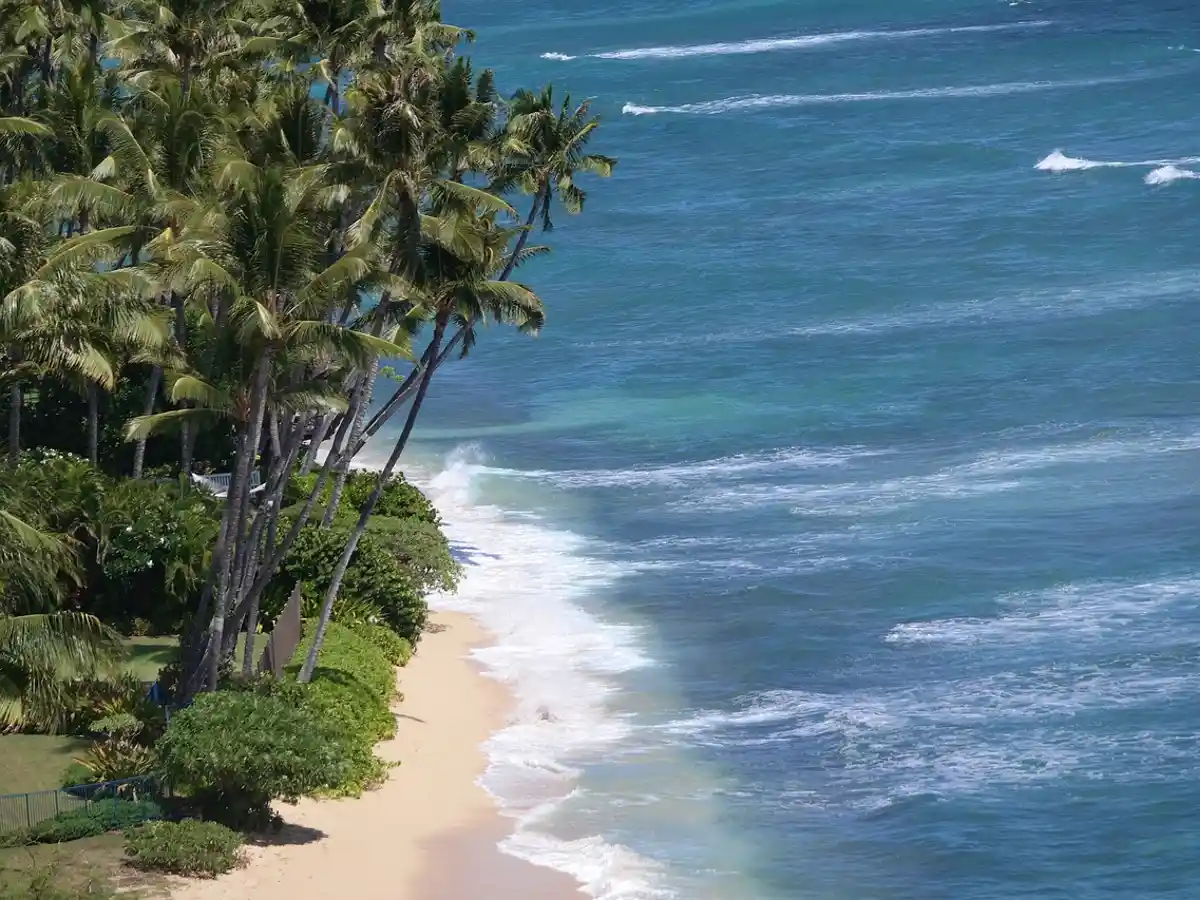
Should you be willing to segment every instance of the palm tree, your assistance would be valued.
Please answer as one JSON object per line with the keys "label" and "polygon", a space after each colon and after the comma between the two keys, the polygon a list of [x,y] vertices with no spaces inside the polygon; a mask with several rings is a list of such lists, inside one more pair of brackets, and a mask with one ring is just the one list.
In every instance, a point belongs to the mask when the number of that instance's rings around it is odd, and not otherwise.
{"label": "palm tree", "polygon": [[[489,169],[491,190],[501,193],[517,188],[533,198],[524,226],[499,275],[501,281],[508,280],[517,266],[527,259],[526,243],[535,223],[540,217],[543,231],[553,230],[552,202],[556,197],[569,214],[581,213],[587,195],[575,182],[581,172],[609,178],[617,163],[615,158],[586,152],[586,147],[600,120],[590,114],[590,103],[586,101],[573,108],[569,94],[556,109],[552,85],[539,92],[520,89],[511,100],[504,130],[492,140],[493,148],[487,156],[496,161]],[[435,363],[440,366],[461,341],[464,353],[472,344],[475,321],[467,319],[458,329]]]}
{"label": "palm tree", "polygon": [[[37,725],[48,729],[56,725],[69,678],[102,670],[116,662],[123,653],[118,635],[90,615],[74,612],[14,612],[24,607],[52,604],[61,596],[65,585],[78,577],[78,564],[68,540],[43,532],[8,509],[0,509],[0,727]],[[14,499],[6,487],[5,504],[11,504]]]}
{"label": "palm tree", "polygon": [[[426,354],[426,360],[436,359],[448,326],[453,322],[464,323],[490,317],[500,322],[514,325],[524,332],[536,334],[545,322],[541,300],[527,287],[510,281],[502,281],[488,276],[501,266],[512,231],[497,226],[494,221],[495,213],[487,211],[474,220],[472,227],[479,251],[465,259],[435,240],[422,244],[424,280],[410,288],[410,297],[431,316],[433,331]],[[331,577],[313,643],[298,677],[302,683],[311,679],[339,591],[350,561],[414,428],[436,367],[427,363],[423,368],[404,426],[370,496],[359,511],[359,516]],[[451,194],[442,198],[444,206],[461,208],[461,198]],[[461,240],[452,242],[459,245],[474,243]],[[450,218],[449,209],[442,209],[443,214]]]}
{"label": "palm tree", "polygon": [[[48,238],[40,222],[27,212],[20,189],[11,187],[0,190],[0,299],[6,296],[30,279],[39,260],[43,259]],[[0,332],[3,336],[3,379],[7,381],[8,395],[7,459],[10,466],[16,467],[21,447],[21,422],[23,399],[23,375],[28,373],[20,345],[11,329],[0,327]]]}
{"label": "palm tree", "polygon": [[245,565],[256,557],[248,494],[249,477],[261,445],[264,428],[275,414],[291,423],[298,407],[310,402],[333,405],[332,391],[314,391],[312,383],[294,381],[298,363],[332,349],[362,365],[382,352],[401,355],[407,351],[398,344],[329,323],[327,312],[349,285],[368,276],[376,264],[368,246],[322,269],[324,258],[323,231],[328,184],[326,166],[257,165],[244,156],[228,155],[218,160],[213,179],[221,193],[181,227],[178,237],[167,234],[149,244],[147,267],[163,285],[190,298],[202,308],[227,307],[225,330],[214,337],[222,344],[211,372],[195,372],[175,383],[175,396],[186,390],[197,405],[131,422],[130,436],[136,438],[168,422],[209,420],[220,410],[218,382],[232,383],[238,435],[237,456],[210,580],[213,616],[209,631],[207,684],[215,685],[227,617],[242,586],[250,587]]}

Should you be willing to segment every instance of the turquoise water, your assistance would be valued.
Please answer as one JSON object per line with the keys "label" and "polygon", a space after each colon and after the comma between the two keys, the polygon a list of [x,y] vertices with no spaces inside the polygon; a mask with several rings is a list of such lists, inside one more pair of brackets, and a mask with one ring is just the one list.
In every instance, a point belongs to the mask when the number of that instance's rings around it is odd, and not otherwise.
{"label": "turquoise water", "polygon": [[479,29],[478,53],[509,87],[548,80],[594,101],[605,121],[598,148],[622,158],[616,178],[594,185],[584,218],[559,217],[554,257],[528,270],[551,313],[538,341],[494,331],[433,389],[419,457],[471,570],[456,605],[476,611],[500,636],[481,659],[523,697],[517,720],[491,742],[488,785],[520,824],[509,851],[575,873],[598,898],[835,898],[839,900],[1087,900],[1196,897],[1200,874],[1195,832],[1200,806],[1200,446],[1199,165],[1200,11],[1182,0],[834,0],[447,2],[446,19]]}

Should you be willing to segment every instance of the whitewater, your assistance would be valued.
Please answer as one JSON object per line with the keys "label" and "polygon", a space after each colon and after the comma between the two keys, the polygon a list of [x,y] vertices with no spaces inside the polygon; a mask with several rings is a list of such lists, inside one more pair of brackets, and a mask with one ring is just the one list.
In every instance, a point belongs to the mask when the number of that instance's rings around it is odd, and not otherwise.
{"label": "whitewater", "polygon": [[[932,28],[889,31],[860,31],[768,38],[735,42],[693,45],[636,48],[588,54],[589,58],[614,60],[667,60],[697,57],[754,54],[820,48],[847,42],[899,40],[938,36],[980,34],[1021,29],[1044,28],[1054,24],[1048,21],[1030,21],[1000,25],[979,25],[945,28]],[[545,52],[541,58],[559,61],[570,61],[579,57],[558,52]]]}

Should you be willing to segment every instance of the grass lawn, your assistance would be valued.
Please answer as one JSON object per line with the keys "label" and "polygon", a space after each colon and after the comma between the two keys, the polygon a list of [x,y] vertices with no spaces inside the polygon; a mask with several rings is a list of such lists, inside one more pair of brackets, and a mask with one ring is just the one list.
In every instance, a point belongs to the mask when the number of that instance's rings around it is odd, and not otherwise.
{"label": "grass lawn", "polygon": [[58,844],[50,844],[0,850],[0,897],[59,897],[58,892],[51,895],[30,892],[28,885],[34,875],[50,876],[56,887],[74,889],[70,896],[105,898],[115,896],[108,891],[115,888],[123,898],[138,898],[167,897],[161,882],[122,867],[124,855],[124,837],[119,833]]}
{"label": "grass lawn", "polygon": [[[149,684],[157,679],[160,669],[170,661],[179,640],[174,637],[130,637],[123,640],[131,656],[125,663],[125,670],[137,676],[140,681]],[[255,640],[255,660],[256,664],[266,646],[270,634],[258,634]],[[243,632],[238,638],[234,659],[236,664],[240,669],[245,645],[245,636]]]}
{"label": "grass lawn", "polygon": [[131,655],[125,665],[125,670],[138,677],[141,682],[152,683],[157,679],[160,669],[170,661],[179,642],[176,637],[128,637],[124,642]]}
{"label": "grass lawn", "polygon": [[0,795],[23,793],[60,788],[63,773],[76,756],[82,755],[92,743],[85,739],[67,736],[12,734],[0,736],[0,759],[4,760],[0,768]]}

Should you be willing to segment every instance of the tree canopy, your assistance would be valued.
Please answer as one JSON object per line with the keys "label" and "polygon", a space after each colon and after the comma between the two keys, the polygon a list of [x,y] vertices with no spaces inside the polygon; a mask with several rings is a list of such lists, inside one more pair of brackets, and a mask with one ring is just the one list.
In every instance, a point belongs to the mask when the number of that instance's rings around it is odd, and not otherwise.
{"label": "tree canopy", "polygon": [[[222,466],[231,476],[205,582],[185,645],[186,691],[213,688],[243,629],[252,647],[263,592],[316,508],[331,525],[354,458],[370,439],[397,434],[377,488],[363,500],[331,578],[303,681],[311,675],[347,565],[412,433],[433,376],[447,361],[469,354],[486,322],[537,334],[547,320],[543,298],[517,276],[523,264],[547,250],[528,242],[535,229],[550,230],[555,206],[578,214],[587,200],[581,176],[610,176],[617,161],[589,151],[599,122],[588,105],[546,87],[518,89],[505,100],[492,73],[465,56],[472,32],[442,21],[438,0],[300,0],[143,0],[48,3],[43,0],[0,0],[0,363],[9,465],[19,463],[27,418],[73,450],[114,471],[140,476],[151,461],[188,477],[199,466]],[[281,514],[284,489],[296,470],[316,474],[307,499]]]}

